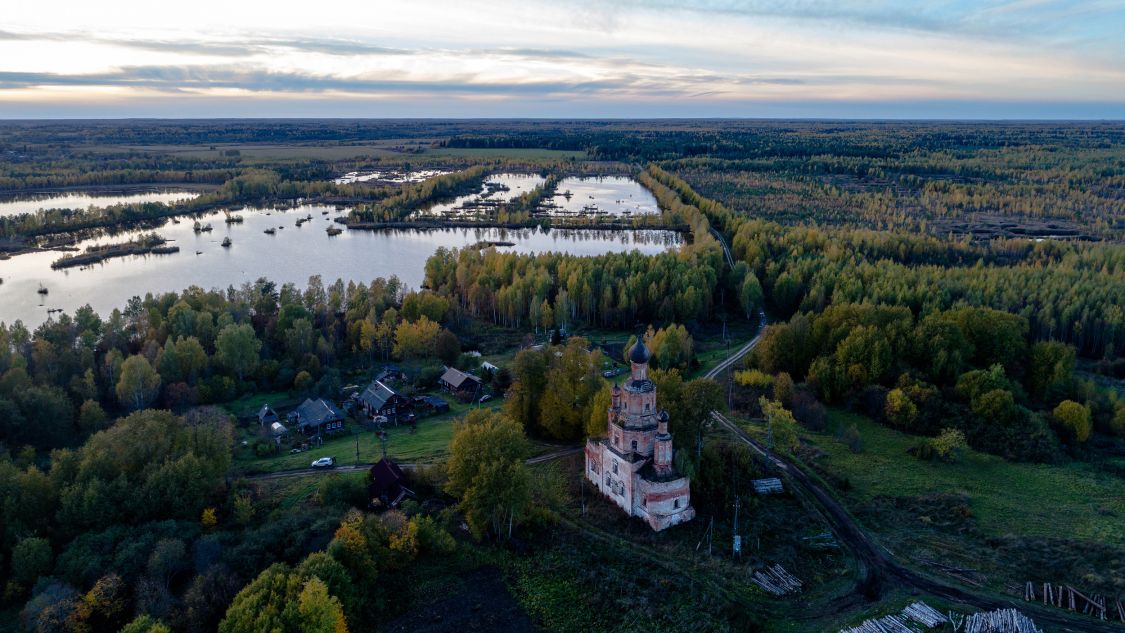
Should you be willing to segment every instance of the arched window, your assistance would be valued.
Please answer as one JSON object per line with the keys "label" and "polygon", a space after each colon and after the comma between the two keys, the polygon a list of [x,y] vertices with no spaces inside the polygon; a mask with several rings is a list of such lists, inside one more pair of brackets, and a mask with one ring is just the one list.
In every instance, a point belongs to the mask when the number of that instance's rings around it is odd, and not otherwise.
{"label": "arched window", "polygon": [[646,403],[645,406],[645,411],[647,414],[650,410],[650,403]]}
{"label": "arched window", "polygon": [[613,467],[612,469],[614,474],[617,474],[618,472],[618,464],[615,460],[613,463]]}
{"label": "arched window", "polygon": [[674,500],[674,509],[677,509],[681,506],[679,505],[680,503],[678,498]]}
{"label": "arched window", "polygon": [[636,440],[631,441],[631,447],[632,451],[636,452],[638,448],[638,444]]}

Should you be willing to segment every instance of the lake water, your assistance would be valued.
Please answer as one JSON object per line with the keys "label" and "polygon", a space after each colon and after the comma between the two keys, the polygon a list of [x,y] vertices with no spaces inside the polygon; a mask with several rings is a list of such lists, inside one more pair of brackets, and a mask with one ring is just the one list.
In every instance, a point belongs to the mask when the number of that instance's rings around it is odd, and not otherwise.
{"label": "lake water", "polygon": [[652,193],[631,177],[615,176],[613,177],[600,177],[566,178],[559,182],[555,195],[545,207],[544,211],[553,216],[611,215],[635,215],[659,213],[658,203]]}
{"label": "lake water", "polygon": [[350,184],[366,182],[375,182],[401,184],[406,183],[418,183],[433,177],[446,174],[451,172],[440,170],[424,170],[408,172],[390,170],[388,171],[349,172],[333,180],[337,184]]}
{"label": "lake water", "polygon": [[103,194],[83,192],[20,195],[10,199],[0,199],[0,216],[9,216],[49,209],[85,209],[89,207],[105,207],[122,204],[154,202],[173,203],[191,199],[200,196],[198,192],[169,189],[130,193],[107,193]]}
{"label": "lake water", "polygon": [[[176,254],[115,258],[89,267],[51,270],[50,263],[66,254],[58,251],[29,253],[0,262],[0,322],[22,321],[33,328],[48,318],[48,308],[60,308],[69,313],[88,303],[104,317],[114,308],[122,308],[132,296],[180,290],[192,285],[224,288],[266,277],[278,283],[294,283],[303,287],[311,275],[321,275],[326,284],[338,279],[369,282],[376,277],[396,275],[409,286],[417,289],[423,281],[425,260],[440,246],[462,247],[482,241],[512,241],[515,246],[499,248],[522,253],[554,251],[590,255],[637,250],[651,255],[680,245],[682,236],[672,231],[646,231],[457,229],[373,231],[347,231],[335,237],[327,236],[326,227],[338,225],[330,219],[343,214],[332,207],[307,205],[288,210],[240,210],[244,223],[227,225],[221,212],[199,216],[201,224],[212,224],[213,232],[194,234],[193,218],[183,217],[178,224],[169,222],[155,231],[182,249]],[[131,232],[79,242],[78,247],[127,241],[140,232]],[[314,218],[297,229],[296,220],[310,215]],[[223,249],[220,244],[225,237],[231,237],[232,247]],[[36,293],[40,285],[48,289],[48,296]],[[277,232],[272,236],[263,232],[272,226]]]}
{"label": "lake water", "polygon": [[470,219],[496,210],[500,205],[531,191],[545,183],[546,179],[538,175],[524,174],[497,174],[486,178],[478,192],[458,197],[450,202],[440,203],[411,215],[415,217],[444,217],[462,219]]}

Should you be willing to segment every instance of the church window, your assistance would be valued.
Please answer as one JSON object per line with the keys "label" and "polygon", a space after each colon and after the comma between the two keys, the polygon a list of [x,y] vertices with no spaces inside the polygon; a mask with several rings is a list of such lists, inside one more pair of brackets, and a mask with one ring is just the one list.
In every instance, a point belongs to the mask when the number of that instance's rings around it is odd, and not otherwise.
{"label": "church window", "polygon": [[678,498],[674,500],[674,504],[673,507],[674,509],[678,509],[680,507],[680,503]]}
{"label": "church window", "polygon": [[615,462],[613,462],[613,473],[616,474],[618,473],[618,464],[615,460]]}
{"label": "church window", "polygon": [[645,411],[647,414],[650,410],[650,403],[646,403],[645,406]]}
{"label": "church window", "polygon": [[631,447],[632,451],[636,452],[638,448],[638,444],[636,440],[631,441]]}

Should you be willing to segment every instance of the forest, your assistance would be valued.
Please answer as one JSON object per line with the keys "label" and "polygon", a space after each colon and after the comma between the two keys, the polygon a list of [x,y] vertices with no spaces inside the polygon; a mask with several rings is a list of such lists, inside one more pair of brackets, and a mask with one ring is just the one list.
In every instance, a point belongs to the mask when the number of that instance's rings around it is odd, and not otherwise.
{"label": "forest", "polygon": [[[700,507],[721,516],[738,494],[725,491],[727,471],[763,474],[746,449],[715,440],[708,413],[715,408],[769,424],[777,450],[795,454],[842,411],[909,436],[911,463],[951,464],[968,448],[1007,464],[1081,465],[1108,477],[1122,477],[1125,423],[1125,129],[1120,124],[716,121],[432,121],[60,122],[0,123],[0,191],[10,194],[79,187],[179,184],[203,192],[191,201],[0,216],[0,238],[47,241],[159,223],[198,211],[313,200],[351,210],[349,222],[397,223],[421,207],[478,186],[489,175],[514,169],[546,175],[631,175],[655,196],[661,213],[621,222],[681,230],[684,245],[660,254],[521,254],[482,244],[437,249],[425,263],[423,288],[407,288],[395,277],[359,282],[311,277],[303,286],[276,283],[258,271],[237,287],[146,292],[105,315],[86,306],[36,325],[0,322],[0,568],[6,572],[1,609],[14,632],[378,631],[422,603],[390,599],[378,586],[425,584],[443,565],[465,571],[498,564],[538,623],[564,630],[543,595],[528,592],[529,556],[567,558],[547,543],[574,537],[560,517],[576,491],[554,470],[524,464],[533,446],[573,445],[604,432],[610,380],[602,371],[623,340],[643,336],[654,353],[653,380],[672,415],[677,470],[689,474]],[[457,422],[443,462],[418,474],[416,486],[430,502],[380,514],[368,513],[359,478],[325,475],[297,503],[231,474],[237,443],[231,403],[268,393],[339,398],[343,388],[391,362],[411,366],[413,387],[433,388],[446,365],[477,370],[469,350],[506,355],[507,365],[487,382],[503,401]],[[718,341],[729,323],[753,333],[763,314],[769,324],[727,385],[703,377],[698,350],[706,339],[714,362],[731,341]],[[419,183],[335,184],[332,179],[348,171],[432,169],[448,173]],[[553,222],[535,214],[542,190],[511,201],[492,221],[550,228]],[[312,148],[379,152],[329,157],[251,156],[248,148],[267,145],[298,153]],[[690,629],[633,604],[624,611],[670,629]],[[728,597],[699,607],[719,623],[737,603]],[[845,425],[838,438],[857,453],[865,440],[857,427]],[[579,157],[502,155],[506,149],[579,152]]]}

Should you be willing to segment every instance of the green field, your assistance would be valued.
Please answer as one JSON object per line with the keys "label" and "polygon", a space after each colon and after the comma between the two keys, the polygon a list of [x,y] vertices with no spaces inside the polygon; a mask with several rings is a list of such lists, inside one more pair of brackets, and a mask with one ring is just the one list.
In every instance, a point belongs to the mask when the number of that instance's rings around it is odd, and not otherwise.
{"label": "green field", "polygon": [[[250,446],[237,449],[235,453],[235,467],[247,474],[274,472],[308,467],[312,461],[321,457],[334,456],[339,464],[352,464],[357,462],[356,455],[357,438],[359,447],[359,463],[371,463],[381,458],[382,451],[380,443],[373,431],[361,427],[356,421],[348,420],[344,432],[324,441],[323,445],[294,455],[284,451],[279,455],[259,458],[253,453],[252,442]],[[456,402],[449,413],[422,419],[418,422],[416,432],[411,433],[409,426],[388,426],[387,451],[389,456],[401,462],[411,463],[436,461],[445,455],[453,432],[453,421],[468,411],[471,406]],[[500,406],[495,401],[481,406],[486,409]],[[256,427],[251,426],[247,437],[255,437]]]}
{"label": "green field", "polygon": [[461,158],[502,158],[525,159],[554,159],[558,160],[569,159],[584,160],[587,156],[586,151],[557,150],[537,148],[458,148],[443,147],[426,149],[423,153],[427,156],[445,156]]}
{"label": "green field", "polygon": [[[288,510],[299,504],[309,500],[319,489],[325,480],[325,473],[314,473],[301,476],[284,477],[265,481],[259,483],[270,503],[283,510]],[[364,471],[335,473],[334,475],[345,479],[366,480],[368,473]]]}
{"label": "green field", "polygon": [[1099,473],[1085,463],[1054,465],[1015,463],[968,449],[959,463],[917,460],[906,452],[919,443],[919,438],[881,426],[863,416],[834,409],[829,415],[833,424],[856,425],[863,439],[863,452],[855,454],[829,433],[807,433],[807,439],[827,455],[817,461],[820,467],[839,477],[846,477],[852,487],[849,497],[854,501],[866,501],[879,497],[913,497],[937,493],[951,493],[964,495],[980,529],[990,535],[1010,534],[1056,536],[1093,540],[1125,546],[1125,529],[1121,526],[1125,512],[1125,482],[1106,473]]}

